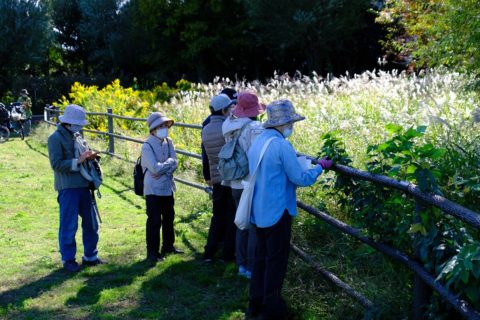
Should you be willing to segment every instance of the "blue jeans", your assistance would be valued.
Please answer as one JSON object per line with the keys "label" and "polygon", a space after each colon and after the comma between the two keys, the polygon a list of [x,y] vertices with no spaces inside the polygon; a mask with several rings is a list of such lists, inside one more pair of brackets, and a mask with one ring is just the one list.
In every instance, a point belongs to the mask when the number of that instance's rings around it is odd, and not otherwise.
{"label": "blue jeans", "polygon": [[58,201],[60,209],[59,243],[62,262],[75,260],[76,252],[76,246],[75,235],[78,228],[78,215],[82,216],[82,237],[84,249],[84,259],[90,261],[97,259],[98,228],[98,224],[96,216],[92,206],[92,200],[89,188],[73,188],[58,191]]}

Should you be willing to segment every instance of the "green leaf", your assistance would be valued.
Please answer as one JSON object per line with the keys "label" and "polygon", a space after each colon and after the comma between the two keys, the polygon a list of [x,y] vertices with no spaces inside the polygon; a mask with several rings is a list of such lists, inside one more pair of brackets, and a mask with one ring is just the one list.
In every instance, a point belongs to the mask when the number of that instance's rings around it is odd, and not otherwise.
{"label": "green leaf", "polygon": [[409,165],[407,168],[406,173],[409,174],[414,174],[417,169],[418,168],[414,165]]}
{"label": "green leaf", "polygon": [[444,156],[447,151],[447,150],[442,148],[438,148],[434,150],[430,156],[433,160],[438,160]]}
{"label": "green leaf", "polygon": [[399,133],[403,130],[402,126],[395,124],[390,123],[385,126],[385,128],[390,134],[394,134]]}
{"label": "green leaf", "polygon": [[410,226],[410,228],[407,232],[407,233],[412,234],[419,233],[424,236],[428,235],[427,234],[425,227],[421,224],[419,223],[415,223]]}
{"label": "green leaf", "polygon": [[416,130],[418,133],[422,133],[422,134],[426,132],[427,126],[418,126]]}
{"label": "green leaf", "polygon": [[467,270],[463,270],[460,276],[461,281],[466,284],[468,283],[469,278],[469,274],[470,274]]}

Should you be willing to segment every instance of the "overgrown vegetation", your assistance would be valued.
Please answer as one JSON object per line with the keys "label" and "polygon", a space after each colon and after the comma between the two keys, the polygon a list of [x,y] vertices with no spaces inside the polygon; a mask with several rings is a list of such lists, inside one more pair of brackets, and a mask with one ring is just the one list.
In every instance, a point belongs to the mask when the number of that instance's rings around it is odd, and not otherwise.
{"label": "overgrown vegetation", "polygon": [[377,20],[387,26],[388,34],[383,42],[392,55],[403,58],[404,62],[419,67],[430,67],[447,66],[451,68],[479,75],[480,71],[480,54],[478,50],[478,44],[480,40],[480,22],[478,18],[480,10],[477,0],[436,0],[432,1],[414,0],[388,0]]}
{"label": "overgrown vegetation", "polygon": [[[408,77],[403,74],[369,72],[351,77],[325,79],[318,77],[276,75],[265,85],[255,82],[233,82],[218,78],[212,83],[202,85],[194,84],[173,94],[168,102],[149,104],[152,93],[124,88],[117,82],[104,89],[75,85],[69,100],[63,100],[62,104],[73,102],[82,104],[89,110],[102,111],[103,106],[112,105],[115,114],[131,114],[137,104],[146,106],[135,116],[144,117],[151,111],[161,109],[178,122],[199,124],[208,113],[208,100],[227,85],[242,90],[246,88],[256,90],[263,102],[285,97],[292,99],[299,113],[307,115],[307,121],[296,124],[292,142],[301,153],[316,154],[320,149],[322,154],[330,155],[336,162],[415,183],[424,191],[438,193],[476,211],[480,200],[479,147],[478,94],[465,89],[472,79],[459,74],[433,70],[421,77]],[[419,246],[422,260],[426,268],[456,292],[476,306],[479,302],[474,289],[478,285],[477,256],[478,232],[465,227],[462,223],[435,209],[427,208],[420,215],[420,221],[415,220],[414,201],[398,192],[340,176],[334,177],[330,172],[318,186],[298,190],[302,199],[346,222],[363,229],[372,238],[392,245],[412,255],[414,246]],[[392,313],[408,315],[411,294],[408,290],[411,276],[403,268],[388,261],[365,246],[345,238],[312,218],[301,215],[295,228],[295,240],[309,250],[333,272],[355,278],[361,274],[373,278],[384,277],[385,291],[374,290],[363,280],[354,283],[354,287],[371,297],[380,307],[378,316],[388,318]],[[199,153],[199,130],[175,127],[169,132],[178,149]],[[181,156],[179,176],[201,182],[201,166],[197,160]],[[116,153],[132,160],[139,154],[138,145],[116,140]],[[148,130],[139,122],[137,128],[121,122],[115,124],[115,130],[142,138]],[[452,311],[435,297],[428,312],[431,318],[450,315]],[[320,279],[308,280],[301,277],[303,266],[291,272],[306,281],[306,292],[326,290]],[[123,103],[131,92],[135,102],[131,105]],[[398,305],[391,298],[403,296],[404,303]],[[347,312],[348,316],[361,313],[356,307]],[[312,311],[309,304],[306,309],[318,315],[322,310]],[[368,259],[374,259],[379,266],[372,266]],[[401,290],[399,294],[390,295],[390,290]],[[104,140],[99,146],[103,150],[107,146]],[[345,317],[346,313],[339,312],[337,317]],[[388,276],[389,272],[405,276]],[[301,295],[302,289],[298,288],[295,294]]]}

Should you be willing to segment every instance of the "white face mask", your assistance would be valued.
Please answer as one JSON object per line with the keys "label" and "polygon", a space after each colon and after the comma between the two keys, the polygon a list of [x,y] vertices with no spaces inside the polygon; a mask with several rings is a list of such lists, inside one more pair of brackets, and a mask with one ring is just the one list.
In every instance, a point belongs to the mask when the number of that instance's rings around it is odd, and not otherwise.
{"label": "white face mask", "polygon": [[285,129],[283,132],[284,137],[287,138],[291,136],[293,132],[293,127],[288,127],[290,128]]}
{"label": "white face mask", "polygon": [[157,129],[155,134],[156,136],[157,137],[162,139],[167,137],[168,135],[168,128],[160,128],[158,129]]}
{"label": "white face mask", "polygon": [[83,128],[83,126],[79,125],[72,125],[74,124],[70,125],[69,130],[74,133],[77,132],[81,131]]}

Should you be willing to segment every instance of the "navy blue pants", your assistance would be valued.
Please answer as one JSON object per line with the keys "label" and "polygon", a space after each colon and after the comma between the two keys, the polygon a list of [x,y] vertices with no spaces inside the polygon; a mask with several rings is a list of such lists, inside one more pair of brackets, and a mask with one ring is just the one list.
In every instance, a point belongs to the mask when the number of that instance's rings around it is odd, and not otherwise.
{"label": "navy blue pants", "polygon": [[227,260],[233,260],[235,256],[235,247],[236,227],[234,223],[235,210],[233,197],[232,196],[232,188],[219,184],[214,184],[212,197],[213,207],[213,217],[212,215],[205,251],[204,258],[213,258],[219,247],[222,238],[224,242],[223,253],[223,258]]}
{"label": "navy blue pants", "polygon": [[286,210],[280,220],[272,226],[267,228],[261,228],[255,227],[257,239],[254,264],[250,286],[250,309],[254,311],[263,313],[265,319],[283,319],[286,315],[286,306],[284,301],[281,296],[281,291],[286,273],[289,253],[291,233],[291,217]]}
{"label": "navy blue pants", "polygon": [[92,200],[89,188],[73,188],[58,191],[58,201],[60,209],[59,243],[61,256],[63,262],[75,260],[76,252],[76,244],[75,237],[78,226],[78,216],[82,217],[82,237],[84,249],[84,256],[85,260],[92,261],[97,258],[97,244],[99,239],[98,230],[98,224],[96,216],[92,206]]}

